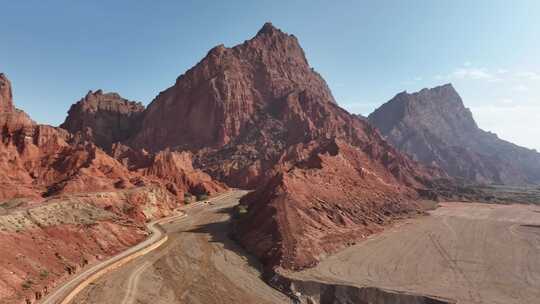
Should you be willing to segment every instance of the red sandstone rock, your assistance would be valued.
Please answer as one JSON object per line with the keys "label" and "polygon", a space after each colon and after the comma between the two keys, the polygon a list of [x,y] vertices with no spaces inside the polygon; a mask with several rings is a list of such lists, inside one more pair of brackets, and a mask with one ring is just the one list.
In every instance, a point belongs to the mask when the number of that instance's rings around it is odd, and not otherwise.
{"label": "red sandstone rock", "polygon": [[178,78],[174,86],[160,93],[148,107],[144,119],[142,128],[132,141],[136,146],[155,151],[168,147],[194,150],[205,147],[221,147],[244,135],[250,130],[257,128],[256,121],[271,113],[271,109],[293,92],[308,90],[322,99],[335,102],[324,80],[310,68],[303,52],[294,36],[286,34],[266,23],[255,37],[233,48],[227,48],[222,45],[213,48],[201,62]]}
{"label": "red sandstone rock", "polygon": [[225,191],[228,187],[214,180],[207,174],[193,168],[191,156],[189,152],[173,152],[169,150],[165,150],[158,153],[153,156],[152,163],[148,168],[141,169],[143,176],[154,178],[165,184],[166,188],[172,193],[176,195],[182,200],[184,199],[184,194],[189,193],[194,195],[205,194],[213,195],[217,193]]}
{"label": "red sandstone rock", "polygon": [[[165,187],[172,182],[176,188],[168,187],[173,194],[181,196],[185,191],[195,190],[212,194],[225,189],[220,183],[215,183],[205,174],[192,168],[188,158],[184,157],[182,162],[175,162],[176,158],[169,163],[169,171],[155,171],[156,166],[162,165],[162,158],[150,156],[131,170],[107,154],[87,139],[103,139],[102,143],[108,144],[110,140],[114,140],[117,133],[113,131],[105,136],[103,129],[91,138],[78,135],[73,135],[62,129],[34,123],[23,111],[13,109],[7,112],[0,112],[0,122],[2,141],[0,145],[0,200],[21,197],[37,198],[62,193],[124,189],[151,183]],[[79,113],[83,122],[77,123],[74,116],[68,119],[66,125],[75,126],[82,126],[80,130],[93,128],[100,129],[108,124],[115,125],[120,121],[125,113],[129,118],[132,108],[141,110],[138,105],[119,100],[116,94],[104,94],[97,92],[88,95],[85,99],[72,108],[72,114]],[[9,81],[5,80],[2,92],[11,92]],[[13,104],[10,98],[5,104]],[[147,167],[146,171],[138,172]],[[102,120],[101,115],[106,115]],[[12,95],[1,93],[6,96]]]}
{"label": "red sandstone rock", "polygon": [[240,219],[237,231],[240,241],[246,248],[260,258],[267,267],[279,266],[296,270],[313,266],[322,258],[356,242],[381,229],[397,218],[421,212],[415,201],[420,198],[415,188],[423,187],[423,183],[431,178],[428,171],[422,171],[414,164],[392,149],[379,146],[383,140],[375,140],[371,146],[376,148],[363,150],[342,140],[332,139],[327,141],[318,140],[292,147],[281,160],[274,170],[275,176],[243,199],[241,203],[248,206],[249,212]]}
{"label": "red sandstone rock", "polygon": [[[118,147],[117,155],[129,166],[137,167],[138,162],[165,148],[176,150],[190,150],[193,154],[195,167],[203,169],[213,177],[234,186],[259,188],[243,202],[249,204],[250,211],[240,223],[238,235],[243,244],[270,266],[281,265],[288,268],[300,268],[312,265],[323,255],[333,252],[379,229],[384,224],[403,213],[418,211],[411,201],[418,198],[418,191],[426,188],[432,178],[443,177],[443,173],[419,165],[390,146],[366,120],[350,114],[336,104],[324,80],[310,67],[296,38],[281,31],[266,23],[254,38],[232,48],[221,46],[215,47],[194,67],[178,78],[174,85],[158,95],[145,111],[141,129],[134,137]],[[157,154],[156,159],[174,169],[175,156]],[[159,177],[160,164],[156,169],[143,171]],[[136,149],[144,149],[151,153],[145,154]]]}
{"label": "red sandstone rock", "polygon": [[65,129],[73,134],[77,134],[86,140],[91,141],[106,151],[110,151],[113,143],[124,141],[134,134],[138,130],[142,117],[144,106],[140,103],[129,101],[123,98],[116,93],[104,93],[100,90],[94,92],[90,91],[84,98],[71,106],[65,121],[60,127]]}
{"label": "red sandstone rock", "polygon": [[12,98],[11,83],[3,73],[0,73],[0,112],[12,112],[14,109]]}
{"label": "red sandstone rock", "polygon": [[[0,298],[2,303],[22,303],[39,300],[44,294],[88,264],[111,256],[142,240],[146,235],[143,222],[171,214],[182,200],[185,192],[213,194],[225,190],[226,186],[214,181],[207,175],[192,167],[190,154],[166,151],[155,154],[138,152],[116,143],[113,150],[121,161],[127,160],[125,165],[108,154],[88,140],[94,140],[106,145],[124,135],[115,131],[107,133],[106,128],[114,128],[129,120],[132,104],[117,100],[117,95],[105,95],[98,92],[91,94],[72,109],[68,123],[78,134],[74,135],[63,129],[36,124],[22,111],[15,109],[11,97],[11,88],[6,77],[2,73],[0,81],[0,209]],[[81,130],[100,130],[87,137],[81,134]]]}

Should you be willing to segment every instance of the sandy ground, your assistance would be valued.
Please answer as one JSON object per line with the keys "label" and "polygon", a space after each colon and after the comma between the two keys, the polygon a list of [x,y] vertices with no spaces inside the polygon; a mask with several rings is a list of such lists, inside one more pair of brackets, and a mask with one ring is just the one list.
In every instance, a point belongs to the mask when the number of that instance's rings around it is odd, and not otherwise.
{"label": "sandy ground", "polygon": [[406,221],[364,242],[349,248],[325,260],[315,268],[290,275],[298,279],[306,279],[360,286],[371,286],[453,299],[460,303],[499,303],[503,304],[520,303],[540,303],[540,206],[512,205],[493,205],[462,203],[444,203],[429,216]]}
{"label": "sandy ground", "polygon": [[79,294],[72,303],[114,304],[209,303],[289,303],[288,298],[265,284],[260,278],[260,265],[252,258],[246,255],[227,235],[229,228],[228,221],[229,217],[228,212],[245,192],[237,192],[232,197],[223,200],[213,206],[198,206],[187,210],[188,217],[181,221],[163,225],[169,235],[169,241],[157,250],[128,264],[121,269],[105,276]]}

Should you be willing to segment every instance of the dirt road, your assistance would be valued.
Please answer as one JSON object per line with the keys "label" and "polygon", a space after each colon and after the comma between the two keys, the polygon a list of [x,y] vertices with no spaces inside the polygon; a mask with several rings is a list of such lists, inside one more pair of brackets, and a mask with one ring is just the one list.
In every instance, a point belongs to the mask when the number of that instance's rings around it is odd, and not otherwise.
{"label": "dirt road", "polygon": [[199,205],[185,210],[188,215],[184,220],[164,224],[163,228],[167,231],[168,241],[158,249],[128,264],[116,271],[106,275],[84,290],[74,299],[73,303],[102,304],[124,304],[197,303],[290,303],[289,299],[267,285],[259,277],[259,264],[247,255],[228,237],[229,225],[229,211],[237,204],[239,199],[245,192],[238,191],[212,205]]}
{"label": "dirt road", "polygon": [[433,212],[431,216],[410,220],[371,238],[367,241],[347,249],[325,260],[315,268],[289,275],[297,279],[305,279],[360,286],[370,286],[453,299],[460,303],[498,303],[502,304],[521,303],[539,303],[540,295],[540,207],[520,205],[496,205],[452,203],[446,203]]}
{"label": "dirt road", "polygon": [[84,285],[90,278],[97,277],[112,267],[118,267],[122,266],[125,259],[129,257],[135,257],[134,254],[143,254],[147,251],[153,250],[153,248],[159,246],[160,241],[164,239],[164,233],[158,225],[164,221],[174,221],[179,219],[186,218],[186,214],[177,214],[164,219],[157,220],[152,222],[147,225],[148,229],[152,233],[150,237],[142,242],[101,263],[95,265],[78,274],[67,282],[54,290],[41,301],[42,304],[46,304],[69,303],[77,289]]}

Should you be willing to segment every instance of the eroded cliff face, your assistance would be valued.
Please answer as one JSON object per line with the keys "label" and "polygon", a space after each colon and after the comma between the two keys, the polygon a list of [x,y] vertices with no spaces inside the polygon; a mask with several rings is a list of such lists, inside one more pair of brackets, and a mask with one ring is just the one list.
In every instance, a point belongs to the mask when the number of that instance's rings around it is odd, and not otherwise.
{"label": "eroded cliff face", "polygon": [[292,93],[308,90],[322,99],[335,102],[324,80],[310,68],[304,54],[295,37],[282,32],[268,23],[264,25],[254,38],[232,48],[227,48],[221,45],[214,48],[194,67],[178,78],[174,86],[160,93],[149,106],[144,118],[142,129],[132,142],[137,146],[153,150],[160,150],[166,147],[191,149],[223,147],[257,127],[257,123],[275,106]]}
{"label": "eroded cliff face", "polygon": [[55,287],[87,266],[112,256],[145,239],[148,234],[144,225],[147,220],[154,219],[171,214],[178,206],[178,200],[162,187],[144,187],[134,189],[72,194],[53,197],[39,203],[33,203],[23,199],[10,201],[0,204],[0,257],[0,298],[2,303],[11,304],[36,303]]}
{"label": "eroded cliff face", "polygon": [[540,154],[528,149],[520,147],[500,139],[494,134],[481,130],[477,125],[469,109],[465,108],[462,100],[451,84],[429,89],[424,89],[419,92],[411,94],[404,92],[397,95],[369,116],[369,121],[378,128],[388,141],[420,162],[439,166],[451,175],[472,182],[514,184],[536,183],[540,182]]}
{"label": "eroded cliff face", "polygon": [[[87,265],[111,256],[143,240],[147,235],[144,222],[169,215],[183,203],[185,193],[212,194],[227,190],[226,186],[213,180],[206,174],[192,167],[191,155],[187,153],[164,151],[154,154],[132,149],[117,143],[110,146],[110,153],[119,159],[113,158],[95,144],[106,147],[128,135],[124,126],[138,123],[135,117],[142,112],[142,107],[124,100],[115,94],[90,93],[72,108],[64,126],[76,133],[71,133],[64,129],[35,123],[27,114],[13,106],[10,83],[5,75],[0,74],[0,241],[0,298],[2,303],[34,303],[55,286]],[[131,157],[126,161],[126,155],[134,154],[140,158]]]}
{"label": "eroded cliff face", "polygon": [[167,148],[192,151],[195,165],[215,178],[237,187],[255,188],[267,177],[288,147],[317,139],[340,138],[367,150],[371,140],[361,130],[370,127],[338,106],[324,80],[309,65],[296,37],[286,34],[267,22],[254,38],[232,48],[220,46],[213,49],[194,67],[178,78],[174,86],[159,94],[146,110],[141,130],[133,139],[126,141],[127,145],[152,151]]}
{"label": "eroded cliff face", "polygon": [[[338,106],[324,80],[310,67],[296,38],[266,23],[254,38],[232,48],[221,46],[214,48],[194,67],[178,78],[175,85],[159,94],[145,111],[141,129],[134,137],[124,142],[116,157],[131,167],[152,155],[171,168],[182,156],[164,155],[155,152],[165,149],[189,151],[193,154],[194,168],[200,168],[214,178],[238,187],[257,188],[256,192],[244,200],[251,211],[242,219],[238,234],[240,241],[270,266],[281,266],[294,269],[312,266],[323,256],[361,239],[396,218],[406,214],[419,212],[417,206],[410,202],[420,197],[417,190],[425,189],[431,179],[445,176],[440,171],[423,167],[391,147],[367,121],[349,113]],[[160,165],[144,172],[160,175]],[[144,148],[147,154],[139,153]]]}
{"label": "eroded cliff face", "polygon": [[136,155],[143,155],[137,165],[132,167],[119,161],[103,151],[98,145],[109,148],[112,155],[117,155],[122,161],[121,144],[115,145],[114,152],[112,144],[128,136],[133,130],[128,127],[138,124],[143,108],[140,104],[130,102],[113,93],[105,94],[99,91],[89,94],[71,108],[70,113],[63,126],[74,133],[70,133],[64,129],[35,123],[24,112],[13,107],[10,83],[3,74],[2,79],[2,102],[4,111],[0,112],[1,141],[0,150],[0,201],[15,198],[26,197],[32,199],[38,199],[62,193],[86,192],[133,188],[149,184],[157,185],[166,188],[182,202],[184,193],[193,189],[203,193],[213,194],[226,189],[221,183],[212,181],[207,175],[193,168],[189,156],[182,157],[182,161],[169,161],[169,170],[156,171],[155,167],[166,168],[163,164],[163,156],[136,151]]}
{"label": "eroded cliff face", "polygon": [[104,150],[110,152],[114,143],[124,141],[129,138],[138,131],[142,118],[142,114],[145,108],[141,103],[129,101],[123,98],[118,93],[104,93],[100,90],[94,92],[90,91],[86,96],[76,103],[72,105],[68,112],[65,122],[59,126],[65,129],[72,133],[82,137],[86,140],[91,141]]}
{"label": "eroded cliff face", "polygon": [[429,172],[421,171],[405,158],[390,148],[382,150],[381,147],[364,150],[343,140],[332,139],[324,141],[314,141],[296,146],[289,150],[275,170],[276,174],[264,185],[244,198],[241,203],[246,206],[248,213],[241,216],[237,229],[240,241],[249,250],[259,257],[267,267],[280,266],[287,269],[297,270],[313,266],[326,256],[362,240],[371,234],[379,231],[396,219],[422,213],[422,208],[415,202],[419,197],[415,189],[423,186],[423,181],[428,179]]}
{"label": "eroded cliff face", "polygon": [[9,80],[3,73],[0,73],[0,112],[10,112],[14,110],[14,108],[12,98],[11,84]]}

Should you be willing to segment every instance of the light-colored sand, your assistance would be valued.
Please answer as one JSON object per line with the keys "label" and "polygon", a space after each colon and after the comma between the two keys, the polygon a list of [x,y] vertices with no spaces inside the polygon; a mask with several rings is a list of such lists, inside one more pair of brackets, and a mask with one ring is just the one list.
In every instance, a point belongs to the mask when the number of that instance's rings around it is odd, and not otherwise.
{"label": "light-colored sand", "polygon": [[247,257],[241,248],[228,238],[229,226],[227,211],[238,203],[238,199],[246,192],[237,192],[232,197],[220,201],[213,206],[198,206],[187,210],[188,217],[181,221],[165,225],[169,238],[166,244],[144,257],[128,264],[119,270],[107,275],[79,294],[73,303],[112,304],[130,304],[201,303],[289,303],[289,299],[267,285],[260,279],[259,266],[255,260]]}
{"label": "light-colored sand", "polygon": [[381,234],[372,237],[367,241],[347,249],[325,260],[315,268],[291,275],[298,279],[307,279],[361,286],[371,286],[455,299],[459,303],[499,303],[503,304],[520,303],[540,303],[540,225],[540,206],[510,205],[494,205],[463,203],[444,203],[429,216],[411,220],[401,223]]}

